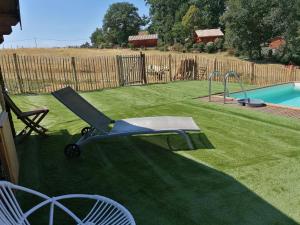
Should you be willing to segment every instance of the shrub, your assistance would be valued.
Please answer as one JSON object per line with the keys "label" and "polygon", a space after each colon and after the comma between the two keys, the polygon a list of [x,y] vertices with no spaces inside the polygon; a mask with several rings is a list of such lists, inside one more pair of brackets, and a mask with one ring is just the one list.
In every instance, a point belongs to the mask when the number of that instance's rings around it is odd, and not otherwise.
{"label": "shrub", "polygon": [[172,46],[172,50],[175,51],[182,52],[184,48],[184,46],[180,43],[176,43]]}
{"label": "shrub", "polygon": [[287,54],[286,54],[282,57],[281,58],[279,61],[280,63],[284,64],[288,64],[292,61],[291,58],[292,60],[291,55]]}
{"label": "shrub", "polygon": [[121,43],[120,47],[122,48],[126,48],[127,47],[127,43],[123,42],[124,43]]}
{"label": "shrub", "polygon": [[103,49],[107,46],[106,45],[105,43],[102,43],[98,44],[97,48],[102,49]]}
{"label": "shrub", "polygon": [[106,43],[106,46],[105,47],[109,49],[110,49],[114,47],[113,43]]}
{"label": "shrub", "polygon": [[216,50],[221,50],[221,52],[224,48],[224,39],[222,38],[217,38],[214,42]]}
{"label": "shrub", "polygon": [[131,43],[130,44],[129,42],[128,47],[132,50],[135,48],[133,44]]}
{"label": "shrub", "polygon": [[189,41],[185,43],[184,46],[187,52],[189,52],[193,47],[193,43],[190,41]]}
{"label": "shrub", "polygon": [[200,52],[204,52],[205,48],[205,43],[201,42],[197,44],[197,50]]}
{"label": "shrub", "polygon": [[234,56],[238,57],[241,56],[241,52],[237,50],[234,51]]}
{"label": "shrub", "polygon": [[205,51],[208,53],[212,53],[215,52],[216,48],[214,42],[208,42],[205,47]]}
{"label": "shrub", "polygon": [[161,51],[169,51],[169,46],[167,45],[162,45],[164,46],[160,46],[159,49]]}
{"label": "shrub", "polygon": [[80,48],[91,48],[91,45],[87,42],[83,43],[85,44],[80,45]]}
{"label": "shrub", "polygon": [[295,54],[293,55],[292,56],[292,62],[296,64],[296,65],[300,65],[300,54]]}
{"label": "shrub", "polygon": [[273,54],[273,50],[272,49],[268,49],[268,53],[267,53],[269,58],[272,58]]}
{"label": "shrub", "polygon": [[145,46],[141,46],[141,50],[144,51],[148,50],[147,49]]}
{"label": "shrub", "polygon": [[235,55],[235,49],[231,48],[227,50],[227,53],[231,56]]}

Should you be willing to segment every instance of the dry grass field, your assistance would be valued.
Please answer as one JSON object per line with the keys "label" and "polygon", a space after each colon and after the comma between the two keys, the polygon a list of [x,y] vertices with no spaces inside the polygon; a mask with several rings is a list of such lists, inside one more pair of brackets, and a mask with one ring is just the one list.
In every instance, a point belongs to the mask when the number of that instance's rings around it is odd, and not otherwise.
{"label": "dry grass field", "polygon": [[[4,49],[0,50],[0,55],[3,55],[16,53],[20,55],[43,56],[54,56],[75,57],[90,57],[105,56],[126,55],[139,54],[140,50],[120,49],[91,49],[69,48],[22,48],[18,49]],[[221,59],[242,60],[238,58],[230,55],[226,52],[216,53],[212,54],[204,53],[198,53],[196,54],[202,57],[212,58],[216,57]],[[161,52],[163,51],[149,49],[143,52],[147,55],[170,55],[168,54],[177,55],[195,55],[195,53],[191,54],[192,53],[183,53],[170,51],[166,52]]]}

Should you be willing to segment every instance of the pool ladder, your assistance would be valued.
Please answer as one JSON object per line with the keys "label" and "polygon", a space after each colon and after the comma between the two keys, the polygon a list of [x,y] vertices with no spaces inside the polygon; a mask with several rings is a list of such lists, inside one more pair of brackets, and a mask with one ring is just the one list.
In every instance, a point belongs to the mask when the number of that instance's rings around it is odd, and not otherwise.
{"label": "pool ladder", "polygon": [[[229,96],[228,81],[228,80],[230,77],[234,77],[238,82],[240,86],[242,91],[244,94],[245,99],[247,99],[247,94],[245,90],[242,82],[240,78],[240,77],[237,72],[233,71],[228,71],[224,76],[223,80],[224,88],[224,105],[226,102],[226,97]],[[211,101],[212,89],[212,81],[213,77],[221,76],[221,73],[218,71],[214,71],[209,75],[208,80],[209,78],[209,101]]]}

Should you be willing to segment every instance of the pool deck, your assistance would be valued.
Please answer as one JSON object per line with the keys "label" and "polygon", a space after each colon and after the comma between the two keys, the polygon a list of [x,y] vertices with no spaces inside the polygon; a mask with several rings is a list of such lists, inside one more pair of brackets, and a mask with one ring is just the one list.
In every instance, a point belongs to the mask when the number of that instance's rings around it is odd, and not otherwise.
{"label": "pool deck", "polygon": [[[254,107],[242,106],[238,104],[237,104],[236,100],[232,98],[228,98],[225,105],[229,105],[233,107],[237,107],[242,109],[245,110],[252,110],[259,111],[272,114],[286,117],[291,118],[300,119],[300,108],[287,107],[268,103],[265,107]],[[223,103],[224,101],[223,96],[218,95],[215,95],[211,96],[211,101],[212,103],[221,104],[225,104]],[[208,102],[209,100],[208,96],[204,97],[201,97],[200,100],[203,101]]]}

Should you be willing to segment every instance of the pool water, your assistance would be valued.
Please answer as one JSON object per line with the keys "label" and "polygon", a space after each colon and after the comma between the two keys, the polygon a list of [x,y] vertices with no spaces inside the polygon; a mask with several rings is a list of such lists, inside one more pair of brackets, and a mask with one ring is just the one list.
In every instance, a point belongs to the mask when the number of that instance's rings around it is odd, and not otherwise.
{"label": "pool water", "polygon": [[[285,106],[298,107],[300,108],[300,83],[289,83],[287,84],[277,85],[269,87],[263,88],[247,91],[247,97],[250,98],[261,99],[265,101],[267,103],[277,104]],[[230,94],[230,97],[237,98],[245,98],[245,96],[243,92],[236,92],[238,93],[234,93]]]}

